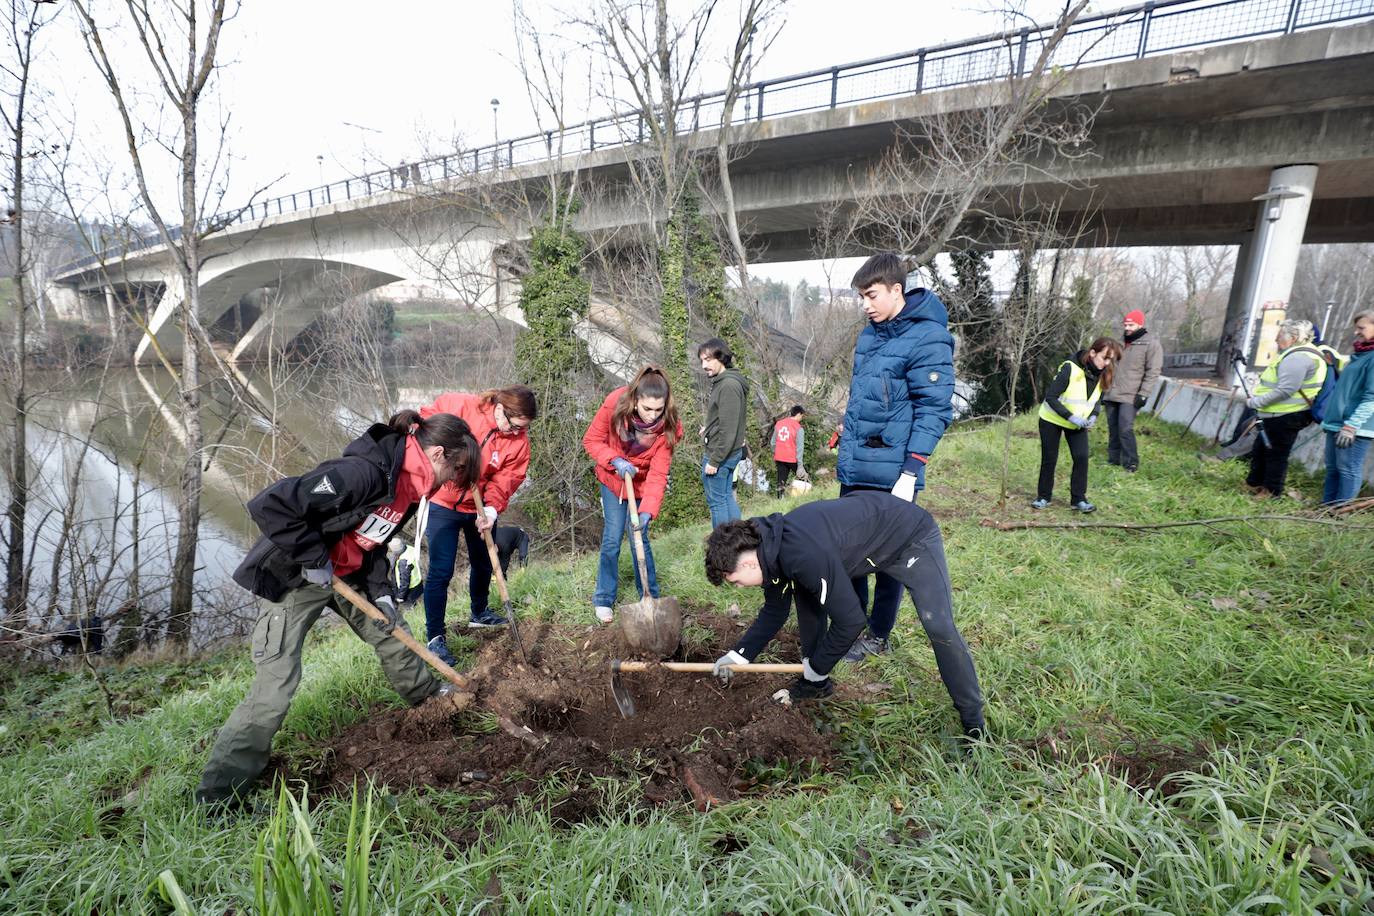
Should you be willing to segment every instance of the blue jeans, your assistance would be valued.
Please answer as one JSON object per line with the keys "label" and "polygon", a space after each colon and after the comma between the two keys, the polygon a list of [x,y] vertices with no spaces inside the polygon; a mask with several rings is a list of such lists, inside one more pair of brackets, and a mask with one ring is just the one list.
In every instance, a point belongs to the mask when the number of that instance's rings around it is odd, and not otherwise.
{"label": "blue jeans", "polygon": [[[889,637],[894,627],[905,589],[901,582],[884,572],[874,573],[875,583],[873,605],[870,613],[868,606],[868,576],[852,578],[851,583],[859,600],[861,607],[868,616],[869,630],[874,637],[885,639]],[[840,496],[857,491],[869,491],[890,492],[890,488],[859,485],[841,484]]]}
{"label": "blue jeans", "polygon": [[720,465],[714,475],[707,475],[704,471],[709,459],[704,458],[702,464],[702,479],[707,503],[710,510],[712,527],[716,527],[724,522],[741,519],[741,512],[734,494],[733,480],[735,468],[743,457],[743,447],[730,453]]}
{"label": "blue jeans", "polygon": [[[618,590],[618,571],[621,545],[628,533],[631,537],[628,501],[620,501],[612,490],[601,484],[601,494],[604,522],[596,587],[592,604],[597,607],[614,607]],[[657,598],[659,594],[653,557],[648,540],[648,525],[641,529],[650,596]],[[632,565],[636,584],[642,598],[644,591],[632,545]]]}
{"label": "blue jeans", "polygon": [[423,583],[427,639],[445,635],[445,616],[448,599],[448,588],[452,578],[457,554],[459,532],[463,534],[467,544],[469,563],[469,585],[471,617],[479,617],[487,611],[493,569],[485,543],[476,527],[476,514],[461,513],[431,502],[426,532],[428,551],[428,564]]}
{"label": "blue jeans", "polygon": [[1366,456],[1374,439],[1357,436],[1352,445],[1344,449],[1337,448],[1335,443],[1337,432],[1325,431],[1325,453],[1326,471],[1322,503],[1327,505],[1344,503],[1356,498],[1363,482],[1363,467]]}

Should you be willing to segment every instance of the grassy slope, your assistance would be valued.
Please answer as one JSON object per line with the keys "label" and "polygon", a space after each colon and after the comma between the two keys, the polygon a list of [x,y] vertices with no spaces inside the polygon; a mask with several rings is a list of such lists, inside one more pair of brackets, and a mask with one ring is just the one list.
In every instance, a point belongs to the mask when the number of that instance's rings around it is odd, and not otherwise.
{"label": "grassy slope", "polygon": [[[909,603],[899,619],[897,651],[844,678],[888,681],[896,689],[870,705],[835,710],[850,771],[814,781],[809,792],[742,802],[703,816],[683,811],[626,813],[571,829],[552,829],[534,801],[478,848],[458,852],[433,836],[463,806],[460,795],[387,797],[370,879],[378,900],[403,913],[468,911],[496,886],[512,909],[536,912],[879,912],[903,910],[1042,913],[1073,911],[1189,912],[1351,910],[1374,897],[1361,868],[1373,862],[1374,672],[1370,662],[1371,533],[1288,523],[1181,528],[1165,533],[1036,531],[996,532],[977,524],[995,509],[1000,433],[953,431],[942,446],[923,502],[943,520],[962,629],[974,649],[997,742],[970,764],[953,763],[948,738],[957,725]],[[245,689],[249,667],[233,657],[177,684],[160,709],[115,725],[80,711],[90,682],[52,684],[48,707],[72,706],[79,730],[24,729],[14,701],[4,709],[0,809],[7,836],[0,858],[0,909],[9,912],[126,912],[163,908],[148,886],[165,867],[206,913],[252,901],[252,863],[262,818],[207,825],[187,803],[210,735]],[[1101,508],[1094,520],[1151,521],[1257,512],[1239,490],[1241,467],[1197,464],[1196,440],[1145,420],[1142,473],[1130,477],[1102,464],[1099,432],[1089,494]],[[311,641],[303,684],[277,746],[304,766],[316,755],[314,744],[389,695],[363,644],[341,629]],[[1203,747],[1209,759],[1170,800],[1135,791],[1100,766],[1108,753],[1152,740]],[[537,564],[514,578],[513,591],[560,620],[586,621],[595,565],[585,556],[570,564]],[[665,591],[702,606],[725,607],[738,596],[703,584],[698,527],[659,538],[656,556]],[[326,860],[342,860],[349,806],[329,799],[309,814]],[[1025,517],[1037,458],[1035,439],[1015,437],[1011,517]],[[143,787],[127,813],[111,807],[135,784]],[[1067,519],[1062,507],[1035,518]]]}

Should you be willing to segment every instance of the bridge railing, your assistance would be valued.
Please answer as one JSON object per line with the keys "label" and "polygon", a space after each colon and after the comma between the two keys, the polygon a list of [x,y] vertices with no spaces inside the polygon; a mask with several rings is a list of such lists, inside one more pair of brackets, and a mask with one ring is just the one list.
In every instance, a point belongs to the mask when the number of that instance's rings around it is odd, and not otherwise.
{"label": "bridge railing", "polygon": [[[740,92],[732,115],[735,123],[757,121],[1027,75],[1056,29],[1052,24],[974,38],[749,84]],[[1054,51],[1050,65],[1068,69],[1293,32],[1374,17],[1374,0],[1156,0],[1076,20]],[[366,173],[260,201],[210,221],[214,225],[251,223],[296,211],[391,192],[431,187],[455,178],[609,148],[630,146],[650,139],[649,125],[640,112],[628,112],[591,120],[561,130],[533,134]],[[677,128],[681,133],[720,125],[726,98],[723,91],[686,99],[679,108]],[[74,269],[96,261],[92,256],[69,266]],[[131,248],[159,242],[155,235]]]}

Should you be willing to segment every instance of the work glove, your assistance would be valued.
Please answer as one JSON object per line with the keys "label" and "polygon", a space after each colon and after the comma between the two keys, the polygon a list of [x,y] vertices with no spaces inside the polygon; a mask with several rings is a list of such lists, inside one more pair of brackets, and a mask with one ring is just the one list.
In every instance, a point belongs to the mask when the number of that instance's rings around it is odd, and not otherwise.
{"label": "work glove", "polygon": [[1259,405],[1258,398],[1254,396],[1249,396],[1245,402],[1246,406],[1253,409],[1258,409]]}
{"label": "work glove", "polygon": [[914,502],[916,497],[918,478],[916,474],[902,472],[890,491],[893,495],[907,502]]}
{"label": "work glove", "polygon": [[327,559],[324,566],[316,568],[306,568],[302,570],[303,576],[310,584],[325,588],[330,588],[334,572],[332,562]]}
{"label": "work glove", "polygon": [[1343,425],[1336,437],[1335,443],[1338,448],[1344,449],[1352,446],[1356,437],[1356,431],[1354,427],[1347,425]]}
{"label": "work glove", "polygon": [[651,518],[648,512],[640,512],[638,515],[639,529],[642,531],[646,530]]}
{"label": "work glove", "polygon": [[623,477],[627,476],[632,478],[636,476],[637,470],[631,462],[622,457],[616,457],[612,459],[611,463],[618,476]]}
{"label": "work glove", "polygon": [[1094,429],[1097,422],[1097,415],[1092,415],[1088,417],[1086,422],[1082,428],[1089,430]]}
{"label": "work glove", "polygon": [[829,674],[821,674],[816,672],[811,666],[809,658],[803,658],[802,664],[803,668],[803,676],[807,681],[816,682],[821,682],[829,679]]}
{"label": "work glove", "polygon": [[1088,418],[1075,415],[1069,416],[1069,420],[1077,429],[1083,429],[1088,428],[1089,421]]}
{"label": "work glove", "polygon": [[1133,402],[1134,407],[1137,411],[1143,408],[1147,401],[1147,397],[1139,394],[1134,397]]}
{"label": "work glove", "polygon": [[477,519],[476,524],[479,531],[488,531],[495,527],[496,521],[499,513],[491,506],[483,506],[483,516]]}
{"label": "work glove", "polygon": [[719,679],[723,686],[728,686],[734,671],[723,666],[739,664],[747,664],[748,660],[741,653],[732,649],[717,660],[713,665],[712,674]]}
{"label": "work glove", "polygon": [[808,483],[810,480],[809,474],[806,472],[805,468],[799,467],[796,474],[797,479]]}
{"label": "work glove", "polygon": [[379,597],[373,602],[375,606],[386,618],[387,622],[385,626],[378,624],[385,632],[390,633],[402,620],[400,611],[393,597],[389,595],[384,595]]}

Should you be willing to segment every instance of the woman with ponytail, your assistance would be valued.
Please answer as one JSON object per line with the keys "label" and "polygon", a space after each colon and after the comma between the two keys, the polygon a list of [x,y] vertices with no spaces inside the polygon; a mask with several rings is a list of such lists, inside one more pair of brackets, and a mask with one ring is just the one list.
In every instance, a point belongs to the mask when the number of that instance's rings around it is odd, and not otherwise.
{"label": "woman with ponytail", "polygon": [[428,648],[449,665],[455,662],[446,642],[445,623],[449,587],[457,558],[459,534],[466,540],[469,566],[470,628],[503,626],[507,620],[489,609],[489,593],[493,571],[481,532],[493,530],[499,514],[506,511],[512,496],[526,478],[530,458],[529,427],[538,414],[535,394],[526,386],[516,385],[475,394],[456,392],[443,394],[431,405],[419,409],[422,417],[447,412],[467,422],[480,447],[480,489],[485,511],[479,518],[469,485],[445,485],[431,501],[426,532],[430,561],[423,581]]}
{"label": "woman with ponytail", "polygon": [[[402,411],[385,424],[375,424],[346,447],[341,458],[328,460],[308,473],[278,481],[257,494],[246,507],[263,534],[234,573],[235,581],[266,601],[252,631],[250,643],[256,674],[248,693],[219,732],[196,793],[197,802],[235,806],[267,766],[272,740],[287,712],[301,675],[301,654],[306,634],[327,607],[334,610],[375,652],[392,687],[413,706],[447,691],[412,652],[389,635],[393,627],[407,629],[391,592],[385,544],[409,520],[420,500],[447,484],[465,487],[477,476],[478,447],[465,421],[444,413],[423,418],[414,411]],[[331,589],[335,575],[365,594],[390,620],[391,627],[383,628]]]}
{"label": "woman with ponytail", "polygon": [[[648,522],[657,516],[665,493],[673,451],[683,432],[666,374],[654,366],[645,366],[629,385],[613,390],[605,399],[583,437],[583,447],[595,463],[595,472],[600,482],[604,520],[598,575],[593,604],[596,617],[603,623],[611,622],[618,588],[618,566],[620,547],[630,522],[625,477],[632,477],[644,547],[649,595],[660,596],[647,535]],[[632,564],[638,589],[643,597],[645,584],[641,583],[637,564]]]}

